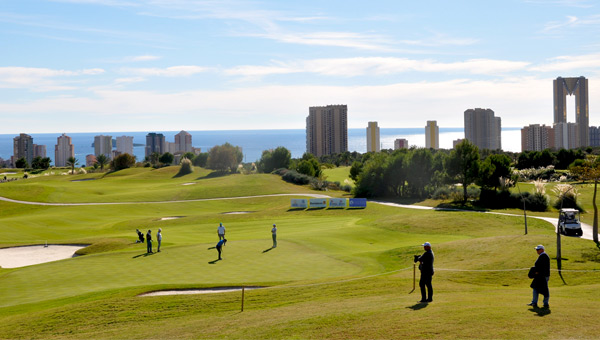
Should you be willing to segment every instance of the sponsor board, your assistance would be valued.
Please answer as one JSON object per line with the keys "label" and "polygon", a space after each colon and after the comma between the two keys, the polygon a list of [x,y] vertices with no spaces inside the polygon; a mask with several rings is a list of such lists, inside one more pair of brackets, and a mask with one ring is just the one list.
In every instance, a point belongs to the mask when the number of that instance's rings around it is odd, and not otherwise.
{"label": "sponsor board", "polygon": [[313,198],[309,200],[310,208],[325,208],[327,205],[327,199],[323,198]]}
{"label": "sponsor board", "polygon": [[358,208],[366,208],[367,204],[367,199],[365,198],[350,198],[349,201],[349,207]]}
{"label": "sponsor board", "polygon": [[291,199],[291,208],[306,208],[308,207],[308,203],[307,199]]}
{"label": "sponsor board", "polygon": [[343,198],[330,198],[329,201],[329,208],[336,207],[338,207],[345,208],[347,204],[347,199]]}

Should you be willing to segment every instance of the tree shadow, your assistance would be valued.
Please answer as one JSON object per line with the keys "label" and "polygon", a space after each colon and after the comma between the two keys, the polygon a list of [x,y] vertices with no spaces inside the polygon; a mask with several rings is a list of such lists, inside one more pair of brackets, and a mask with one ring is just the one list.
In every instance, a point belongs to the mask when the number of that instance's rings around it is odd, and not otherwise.
{"label": "tree shadow", "polygon": [[552,313],[549,307],[543,307],[541,308],[537,307],[533,307],[529,309],[530,312],[535,313],[540,317],[543,317]]}
{"label": "tree shadow", "polygon": [[145,257],[150,256],[155,254],[157,253],[153,252],[151,253],[146,253],[137,255],[132,257],[132,258]]}
{"label": "tree shadow", "polygon": [[197,180],[215,178],[222,177],[226,176],[230,174],[228,171],[214,171],[202,177],[198,177]]}
{"label": "tree shadow", "polygon": [[600,250],[600,242],[595,242],[596,245],[599,250]]}
{"label": "tree shadow", "polygon": [[219,261],[221,261],[221,259],[215,259],[217,260],[209,261],[208,264],[214,264]]}
{"label": "tree shadow", "polygon": [[415,310],[420,310],[426,308],[428,305],[429,304],[424,302],[420,302],[416,304],[415,305],[406,307],[408,309]]}
{"label": "tree shadow", "polygon": [[274,249],[274,247],[273,247],[266,249],[261,252],[264,253],[265,253],[270,251]]}

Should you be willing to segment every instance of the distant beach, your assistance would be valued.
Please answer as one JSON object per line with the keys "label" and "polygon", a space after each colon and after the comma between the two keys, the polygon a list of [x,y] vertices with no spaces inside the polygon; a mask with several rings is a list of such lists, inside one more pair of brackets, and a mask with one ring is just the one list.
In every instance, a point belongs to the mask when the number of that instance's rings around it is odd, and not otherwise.
{"label": "distant beach", "polygon": [[[242,147],[245,162],[252,162],[261,158],[262,151],[282,146],[289,148],[293,158],[299,158],[306,150],[306,140],[305,129],[282,129],[278,130],[231,130],[209,131],[188,131],[192,136],[192,146],[201,148],[202,152],[207,152],[211,147],[229,142],[231,144]],[[72,139],[74,146],[75,156],[81,164],[85,164],[85,156],[94,153],[92,144],[96,135],[111,135],[113,139],[120,136],[134,136],[133,143],[145,145],[145,138],[148,132],[157,132],[165,135],[166,141],[174,142],[174,135],[180,131],[150,131],[147,132],[129,132],[67,133]],[[380,128],[380,141],[383,149],[393,149],[395,139],[404,138],[408,140],[410,145],[425,147],[425,139],[424,128]],[[520,143],[520,128],[502,128],[502,146],[505,151],[519,152],[521,148]],[[348,130],[348,145],[349,151],[366,152],[366,128],[353,128]],[[54,148],[57,139],[62,133],[27,133],[33,137],[34,144],[46,145],[47,155],[54,163]],[[464,137],[463,128],[440,128],[440,148],[452,149],[452,141]],[[13,153],[13,138],[19,134],[0,134],[0,157],[9,160]],[[145,156],[144,146],[135,146],[134,155],[140,162]]]}

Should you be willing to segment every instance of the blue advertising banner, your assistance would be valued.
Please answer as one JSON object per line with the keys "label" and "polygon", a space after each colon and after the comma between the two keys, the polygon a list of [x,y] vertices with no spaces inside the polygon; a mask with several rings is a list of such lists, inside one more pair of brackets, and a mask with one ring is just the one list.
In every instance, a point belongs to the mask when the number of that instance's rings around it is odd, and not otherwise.
{"label": "blue advertising banner", "polygon": [[350,198],[349,201],[349,207],[358,208],[366,208],[367,204],[367,199],[365,198]]}

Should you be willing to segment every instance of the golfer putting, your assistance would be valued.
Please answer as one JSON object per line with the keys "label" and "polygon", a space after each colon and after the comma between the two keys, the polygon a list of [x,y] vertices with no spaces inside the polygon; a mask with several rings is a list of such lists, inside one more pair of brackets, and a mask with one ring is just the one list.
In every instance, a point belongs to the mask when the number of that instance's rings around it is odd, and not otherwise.
{"label": "golfer putting", "polygon": [[222,252],[222,248],[225,244],[228,241],[224,238],[218,242],[216,246],[216,248],[218,252],[218,260],[222,260],[222,255],[221,257]]}

